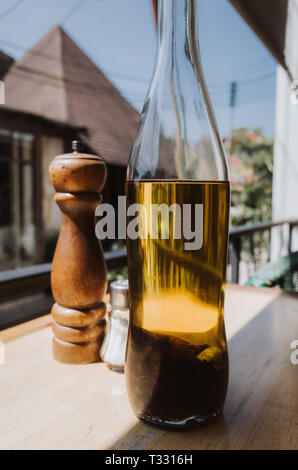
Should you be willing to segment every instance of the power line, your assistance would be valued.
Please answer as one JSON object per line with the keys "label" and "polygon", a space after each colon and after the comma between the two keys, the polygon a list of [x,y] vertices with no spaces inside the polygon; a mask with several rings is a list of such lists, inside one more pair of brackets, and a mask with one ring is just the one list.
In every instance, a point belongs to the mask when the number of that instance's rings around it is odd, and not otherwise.
{"label": "power line", "polygon": [[[262,76],[253,77],[243,80],[238,81],[239,85],[243,84],[247,86],[262,81],[275,77],[275,71]],[[79,67],[80,71],[84,70],[88,70],[94,73],[98,73],[96,66],[89,66],[82,62],[64,59],[65,64],[69,63],[70,66],[78,68]],[[13,70],[17,69],[37,75],[41,77],[43,76],[54,80],[59,79],[53,75],[48,74],[44,72],[40,72],[29,67],[20,66],[17,62]],[[61,61],[60,57],[46,53],[42,53],[37,50],[31,50],[26,53],[43,58],[60,64]],[[96,87],[91,87],[88,85],[79,84],[70,80],[69,83],[75,86],[88,89],[95,93],[116,94],[107,90]],[[117,73],[119,77],[144,83],[148,84],[149,80],[144,79],[140,77],[134,77],[132,76],[114,72],[115,76]],[[212,97],[216,97],[220,95],[226,95],[228,98],[228,84],[226,89],[222,88],[214,91],[211,88],[210,94]],[[9,45],[19,49],[26,50],[22,46],[6,41],[0,39],[0,41],[4,42]],[[125,91],[129,98],[129,99],[139,101],[144,101],[144,97],[129,96],[129,92]],[[74,13],[74,7],[78,7],[78,1],[77,3],[68,14]],[[24,75],[22,78],[25,79]],[[111,73],[107,75],[111,75]]]}
{"label": "power line", "polygon": [[[66,80],[72,87],[73,92],[81,95],[83,94],[86,96],[101,96],[105,95],[112,96],[113,98],[121,100],[126,98],[119,92],[111,92],[107,90],[94,87],[84,84],[77,83],[70,80]],[[36,71],[32,71],[33,75],[33,80],[39,83],[48,85],[53,87],[57,89],[63,89],[65,81],[61,82],[59,78],[45,73],[42,75]],[[265,96],[263,95],[259,97],[254,96],[253,98],[245,98],[237,101],[237,106],[241,106],[247,103],[255,102],[264,101],[270,98],[270,95]],[[14,73],[21,78],[32,83],[32,79],[28,76],[24,75],[20,69],[14,69]],[[213,106],[217,109],[225,109],[229,108],[229,103],[221,104],[213,102]],[[134,96],[130,96],[125,99],[127,99],[140,103],[144,103],[145,99],[146,98],[142,98]],[[52,81],[54,79],[56,83]]]}
{"label": "power line", "polygon": [[[244,73],[242,72],[247,73],[247,69],[255,69],[257,66],[258,65],[262,64],[263,65],[266,58],[261,58],[257,60],[256,61],[245,64],[237,69],[237,73],[243,74],[241,73]],[[270,66],[276,67],[276,64],[271,63]]]}
{"label": "power line", "polygon": [[[0,43],[12,48],[24,51],[27,54],[39,57],[54,62],[60,63],[60,57],[55,55],[46,53],[36,50],[31,50],[27,51],[24,47],[20,45],[0,38]],[[81,61],[70,59],[65,58],[64,62],[74,68],[78,68],[81,70],[87,70],[91,72],[96,73],[93,66],[89,66],[85,63]],[[124,74],[120,72],[110,72],[109,75],[129,80],[137,81],[141,83],[148,84],[150,80],[140,77],[135,77],[131,75]],[[215,94],[227,93],[230,82],[225,84],[221,83],[215,84],[211,84],[208,88],[210,93]],[[243,80],[238,81],[239,84],[248,84],[253,83],[271,78],[276,75],[275,71],[268,73],[264,76],[258,77],[254,77]],[[86,0],[80,0],[81,2]]]}
{"label": "power line", "polygon": [[[125,99],[136,102],[136,103],[143,104],[146,98],[131,96],[124,97],[121,93],[117,94],[113,94],[101,89],[96,88],[92,87],[87,87],[83,85],[75,83],[72,83],[72,91],[77,94],[94,97],[107,95],[119,100]],[[237,107],[247,103],[263,101],[270,98],[270,96],[262,96],[260,97],[255,97],[252,99],[246,99],[238,100]],[[63,83],[58,82],[54,83],[47,80],[38,80],[38,77],[34,77],[33,80],[39,83],[48,85],[54,88],[59,89],[63,89]],[[213,103],[214,108],[219,109],[225,109],[229,108],[229,103],[221,104],[214,102]],[[32,79],[21,74],[17,74],[18,78],[24,79],[32,83]]]}
{"label": "power line", "polygon": [[[60,62],[60,57],[34,50],[28,51],[23,46],[1,39],[0,42],[10,47],[24,51],[28,54],[38,56],[51,61]],[[144,78],[127,75],[117,72],[111,72],[107,74],[112,78],[117,76],[125,80],[130,80],[148,85],[149,80]],[[222,84],[214,84],[209,87],[209,91],[212,96],[227,94],[229,90],[228,89],[229,84],[224,85]],[[67,13],[61,23],[66,23],[76,12],[80,6],[84,4],[86,0],[78,0]],[[77,67],[81,70],[88,70],[94,73],[96,72],[92,66],[87,66],[84,62],[70,60],[69,65],[73,67]],[[273,73],[264,77],[255,77],[251,79],[241,80],[238,81],[239,84],[249,84],[258,82],[273,77]],[[18,0],[14,5],[7,10],[0,16],[0,20],[16,9],[24,0]],[[252,67],[263,59],[259,59],[244,66],[245,68]],[[63,59],[66,64],[68,59]],[[243,70],[243,66],[240,70]]]}
{"label": "power line", "polygon": [[69,11],[70,12],[67,12],[63,19],[62,18],[61,24],[65,24],[76,12],[79,8],[80,8],[81,4],[85,3],[85,0],[78,0]]}
{"label": "power line", "polygon": [[[51,54],[41,52],[37,50],[28,50],[22,46],[12,42],[0,38],[0,43],[7,47],[22,51],[29,55],[36,56],[53,62],[60,63],[61,61],[59,57]],[[64,63],[69,65],[74,68],[88,71],[92,73],[97,73],[97,70],[93,69],[97,66],[96,65],[92,66],[87,66],[84,62],[73,59],[64,58]],[[105,73],[101,70],[105,75],[109,75],[111,76],[116,75],[124,79],[131,80],[142,83],[147,85],[149,83],[149,79],[134,76],[120,73],[116,72]]]}
{"label": "power line", "polygon": [[1,14],[0,15],[0,21],[4,19],[12,13],[22,4],[24,0],[17,0],[14,5],[11,6],[7,9]]}
{"label": "power line", "polygon": [[[91,91],[96,94],[104,94],[116,97],[122,96],[120,92],[116,89],[115,91],[104,88],[101,88],[97,86],[93,86],[87,83],[80,83],[70,79],[65,78],[61,79],[61,78],[43,71],[38,71],[31,68],[20,65],[15,65],[13,69],[12,74],[13,74],[17,71],[37,76],[41,78],[49,79],[58,83],[68,84],[75,87],[80,88]],[[24,75],[19,75],[21,78],[30,80],[29,77],[25,77]],[[132,95],[132,99],[143,99],[143,97],[133,97]],[[52,86],[52,82],[48,81],[47,84]]]}
{"label": "power line", "polygon": [[[87,70],[92,73],[98,73],[93,66],[89,66],[81,61],[73,60],[74,59],[68,60],[66,57],[63,62],[74,68],[82,70]],[[139,77],[135,77],[131,75],[128,75],[117,72],[113,72],[107,73],[101,72],[105,75],[109,75],[113,79],[113,75],[126,80],[130,80],[148,85],[149,80]],[[208,87],[210,94],[215,96],[216,95],[227,94],[229,91],[229,83],[225,84],[214,84]],[[263,76],[259,76],[250,78],[243,80],[238,81],[239,85],[244,84],[248,85],[262,81],[272,78],[276,75],[275,71]],[[61,61],[59,57],[51,54],[41,52],[37,50],[28,50],[27,54],[40,57],[53,62],[60,63]],[[26,52],[26,49],[19,45],[2,39],[0,39],[0,43],[6,44],[8,47],[12,47]],[[71,13],[74,14],[74,6]],[[75,6],[78,8],[78,2]],[[220,88],[215,88],[220,85]]]}
{"label": "power line", "polygon": [[[265,101],[272,97],[272,95],[270,94],[266,94],[266,95],[259,96],[257,97],[255,96],[252,98],[245,97],[247,98],[240,100],[237,101],[237,107],[244,105],[244,104],[253,103]],[[229,109],[229,104],[228,102],[224,104],[213,102],[212,103],[214,108],[218,110],[219,109]]]}
{"label": "power line", "polygon": [[276,76],[276,72],[272,72],[272,73],[257,77],[255,77],[251,79],[244,80],[240,80],[238,83],[243,84],[250,84],[262,81],[265,81]]}
{"label": "power line", "polygon": [[[243,71],[246,75],[246,70],[249,69],[255,69],[257,65],[261,63],[264,64],[265,58],[260,58],[260,59],[244,64],[236,69],[232,70],[230,68],[229,73],[231,75],[235,75],[239,76],[239,74],[243,75]],[[210,87],[218,88],[219,87],[220,89],[220,85],[218,84],[212,84],[211,82]],[[271,65],[270,63],[270,67],[271,69]]]}
{"label": "power line", "polygon": [[138,77],[132,76],[134,75],[129,75],[117,72],[113,72],[113,71],[108,73],[111,77],[113,76],[117,76],[120,78],[127,80],[133,80],[133,81],[141,83],[145,85],[148,85],[150,81],[150,78],[146,79],[147,78]]}
{"label": "power line", "polygon": [[[21,65],[15,64],[13,71],[18,70],[23,71],[21,72],[37,75],[41,77],[49,78],[53,80],[60,81],[60,78],[46,72],[40,71]],[[86,84],[79,84],[79,83],[69,79],[65,81],[76,86],[83,87],[90,89],[96,92],[98,90],[105,92],[105,91],[109,94],[114,94],[117,92],[112,92],[109,90],[93,86]],[[274,73],[269,75],[259,77],[255,77],[251,80],[238,81],[237,84],[243,84],[248,85],[267,80],[274,77]],[[211,93],[211,96],[216,96],[224,94],[228,95],[229,90],[227,90],[220,92]]]}
{"label": "power line", "polygon": [[[252,77],[246,78],[248,79],[237,80],[237,83],[241,85],[242,84],[248,85],[263,81],[265,81],[276,77],[276,73],[277,72],[273,71],[269,73],[268,74],[259,76]],[[208,87],[210,94],[217,95],[223,94],[229,92],[229,90],[230,82],[226,84],[220,89],[214,89],[213,86]]]}
{"label": "power line", "polygon": [[[121,93],[117,91],[109,90],[104,88],[100,88],[97,86],[93,86],[86,83],[79,83],[74,81],[70,79],[63,79],[63,81],[58,77],[49,73],[35,70],[31,68],[16,64],[13,69],[12,73],[16,73],[19,77],[20,78],[29,81],[33,80],[28,75],[33,75],[33,79],[40,78],[39,82],[46,84],[50,86],[61,88],[61,86],[66,83],[77,89],[84,90],[85,94],[91,94],[94,96],[103,95],[107,95],[115,97],[116,99],[122,97]],[[266,80],[272,76],[271,74],[264,76],[258,77],[254,77],[252,80],[239,82],[237,83],[243,83],[247,85],[261,81]],[[125,94],[126,93],[130,100],[134,100],[140,102],[145,100],[144,96],[136,96],[130,95],[126,90]],[[219,93],[215,94],[211,94],[212,97],[217,97]],[[219,106],[221,107],[229,106],[227,105]],[[18,71],[19,75],[17,73]]]}
{"label": "power line", "polygon": [[[269,90],[269,94],[270,95],[272,96],[272,92],[270,92],[270,90],[266,89],[261,89],[259,88],[251,90],[248,87],[252,84],[245,84],[245,89],[243,86],[242,89],[238,87],[239,92],[238,90],[237,106],[245,100],[247,102],[251,101],[252,102],[256,100],[260,97],[262,98],[265,93],[267,96]],[[223,98],[225,99],[218,99],[218,95],[212,95],[211,93],[212,102],[214,106],[219,107],[226,107],[226,108],[230,107],[230,100],[229,102],[230,95],[226,94]],[[238,86],[239,82],[237,82]],[[239,100],[240,97],[240,102]]]}
{"label": "power line", "polygon": [[250,100],[248,99],[239,101],[238,104],[239,107],[246,104],[250,103],[254,103],[261,102],[268,100],[273,97],[270,96],[272,95],[266,95],[256,98],[252,99],[254,100]]}
{"label": "power line", "polygon": [[[72,86],[72,91],[81,95],[83,94],[87,96],[103,96],[101,95],[111,96],[116,99],[122,100],[125,99],[121,93],[115,90],[115,92],[90,86],[86,84],[80,84],[68,79],[61,80],[57,77],[44,73],[43,75],[34,71],[30,73],[37,76],[30,77],[23,74],[22,71],[25,72],[20,68],[14,68],[13,73],[19,78],[32,83],[32,79],[39,83],[47,85],[57,89],[64,89],[65,82]],[[141,100],[141,98],[137,97],[130,96],[130,100]],[[48,80],[50,79],[56,81],[56,83]]]}

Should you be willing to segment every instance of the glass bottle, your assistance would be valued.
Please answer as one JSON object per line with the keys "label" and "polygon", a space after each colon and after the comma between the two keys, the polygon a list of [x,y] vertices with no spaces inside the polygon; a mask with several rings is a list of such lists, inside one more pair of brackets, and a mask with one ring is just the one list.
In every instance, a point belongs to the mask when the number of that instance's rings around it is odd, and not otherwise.
{"label": "glass bottle", "polygon": [[127,223],[127,239],[131,313],[125,369],[129,399],[135,413],[140,419],[155,424],[170,426],[184,426],[193,422],[204,422],[218,415],[223,408],[227,390],[229,365],[224,322],[224,304],[230,197],[230,189],[226,158],[206,88],[199,58],[197,34],[196,0],[159,0],[159,37],[157,62],[128,166],[127,181],[128,216]]}

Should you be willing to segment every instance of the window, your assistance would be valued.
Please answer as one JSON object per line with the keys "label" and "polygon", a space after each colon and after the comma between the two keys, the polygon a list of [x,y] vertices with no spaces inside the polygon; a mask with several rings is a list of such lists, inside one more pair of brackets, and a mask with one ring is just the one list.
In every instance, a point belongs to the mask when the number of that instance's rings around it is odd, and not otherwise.
{"label": "window", "polygon": [[32,135],[0,130],[0,269],[7,269],[31,263],[34,259],[35,243],[34,208],[34,174],[33,159],[34,139]]}

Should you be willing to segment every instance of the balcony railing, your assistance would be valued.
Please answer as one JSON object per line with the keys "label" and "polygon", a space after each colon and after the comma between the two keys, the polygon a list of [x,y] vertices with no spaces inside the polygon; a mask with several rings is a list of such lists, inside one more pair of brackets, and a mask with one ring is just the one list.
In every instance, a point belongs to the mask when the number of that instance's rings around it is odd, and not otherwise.
{"label": "balcony railing", "polygon": [[292,240],[293,230],[298,224],[298,220],[290,219],[287,220],[266,222],[257,224],[240,226],[235,228],[230,231],[229,262],[231,266],[231,282],[235,283],[239,283],[239,271],[244,242],[248,241],[248,254],[254,265],[255,270],[258,268],[257,257],[255,249],[260,240],[259,240],[257,244],[255,238],[256,234],[263,235],[267,235],[266,252],[267,250],[267,261],[269,261],[271,256],[271,241],[272,229],[277,228],[283,229],[284,227],[288,227],[287,234],[287,239],[286,244],[288,253],[292,252]]}
{"label": "balcony railing", "polygon": [[[0,330],[8,327],[31,319],[49,312],[50,306],[53,301],[50,294],[50,282],[51,264],[44,264],[8,271],[0,272]],[[266,249],[268,253],[268,260],[270,259],[271,243],[271,232],[273,228],[288,226],[288,233],[287,248],[290,253],[292,246],[292,235],[294,227],[298,226],[298,220],[283,220],[283,221],[263,223],[247,226],[242,226],[235,228],[230,231],[229,263],[230,268],[230,282],[239,283],[239,268],[242,257],[244,243],[248,245],[248,254],[257,269],[256,255],[255,251],[256,243],[255,238],[256,234],[267,234]],[[46,300],[40,300],[41,308],[35,301],[35,310],[30,307],[17,309],[17,313],[11,313],[6,308],[4,314],[1,305],[14,301],[14,302],[23,297],[33,296],[42,292],[47,294]],[[114,251],[105,253],[105,257],[108,270],[119,269],[127,265],[126,250]]]}
{"label": "balcony railing", "polygon": [[[43,315],[49,313],[53,300],[51,294],[50,278],[51,272],[51,263],[0,272],[0,330],[10,327]],[[127,261],[126,250],[120,250],[105,253],[105,258],[108,270],[119,269],[127,265]]]}
{"label": "balcony railing", "polygon": [[[51,262],[47,264],[45,264],[28,267],[7,271],[0,272],[0,303],[9,299],[31,294],[50,289]],[[126,255],[126,250],[119,251],[105,252],[105,258],[108,270],[117,269],[126,266],[127,262]]]}

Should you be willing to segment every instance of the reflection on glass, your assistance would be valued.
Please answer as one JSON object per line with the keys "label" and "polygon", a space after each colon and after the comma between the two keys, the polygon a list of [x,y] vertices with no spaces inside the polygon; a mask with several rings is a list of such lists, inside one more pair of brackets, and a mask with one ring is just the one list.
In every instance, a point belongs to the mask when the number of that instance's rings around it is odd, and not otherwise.
{"label": "reflection on glass", "polygon": [[[160,0],[159,5],[159,50],[156,67],[129,162],[127,188],[128,204],[141,204],[146,210],[146,238],[133,240],[128,237],[128,252],[131,310],[131,318],[126,363],[126,377],[129,397],[132,407],[139,418],[152,423],[171,426],[185,425],[194,421],[203,422],[219,414],[224,406],[228,380],[228,357],[223,314],[224,300],[230,193],[226,160],[206,89],[199,60],[196,26],[196,0]],[[194,225],[190,229],[199,240],[199,245],[187,245],[188,238],[183,231],[180,238],[176,237],[176,221],[181,218],[182,227],[186,216],[183,209],[188,204],[194,217],[198,205],[203,208],[199,226]],[[153,223],[150,210],[152,205],[172,207],[168,218],[161,214]],[[169,238],[162,236],[168,230]]]}
{"label": "reflection on glass", "polygon": [[15,267],[22,264],[27,261],[31,263],[34,258],[35,240],[34,213],[34,202],[33,193],[34,189],[33,178],[33,137],[27,134],[11,133],[0,129],[0,265],[2,269]]}

